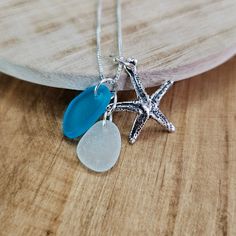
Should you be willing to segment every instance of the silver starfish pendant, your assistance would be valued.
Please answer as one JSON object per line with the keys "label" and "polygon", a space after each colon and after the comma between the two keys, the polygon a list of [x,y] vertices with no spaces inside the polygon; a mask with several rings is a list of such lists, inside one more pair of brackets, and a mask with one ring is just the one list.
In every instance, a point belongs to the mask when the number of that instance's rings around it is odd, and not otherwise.
{"label": "silver starfish pendant", "polygon": [[130,133],[129,136],[129,141],[132,145],[136,141],[142,129],[149,118],[151,118],[155,120],[167,130],[170,132],[174,132],[175,128],[173,124],[169,122],[165,115],[160,111],[159,106],[160,102],[162,98],[173,84],[173,81],[168,81],[161,85],[159,89],[154,93],[150,97],[146,92],[140,80],[139,76],[137,72],[137,60],[133,59],[129,59],[125,60],[121,59],[117,59],[119,63],[123,64],[124,67],[131,80],[133,86],[137,96],[137,100],[132,101],[118,102],[114,107],[114,104],[110,104],[107,109],[113,109],[113,111],[123,111],[136,112],[137,114]]}

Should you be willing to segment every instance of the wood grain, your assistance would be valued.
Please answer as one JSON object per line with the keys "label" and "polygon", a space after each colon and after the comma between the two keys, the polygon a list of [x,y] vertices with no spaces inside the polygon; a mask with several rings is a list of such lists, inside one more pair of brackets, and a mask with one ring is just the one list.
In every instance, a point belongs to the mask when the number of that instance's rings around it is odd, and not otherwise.
{"label": "wood grain", "polygon": [[[236,53],[236,0],[199,0],[195,1],[183,0],[152,0],[146,1],[140,0],[122,1],[124,56],[128,57],[133,56],[139,60],[139,68],[146,87],[156,86],[162,81],[167,79],[178,80],[185,79],[206,71],[224,62]],[[80,90],[85,88],[98,80],[96,57],[95,26],[96,18],[96,0],[53,0],[49,1],[45,0],[36,1],[22,0],[0,0],[0,7],[0,71],[24,80],[46,85]],[[104,0],[103,29],[102,46],[106,75],[112,76],[114,71],[111,55],[116,57],[115,38],[115,0]],[[119,85],[120,90],[132,88],[126,80],[124,76]]]}
{"label": "wood grain", "polygon": [[[0,78],[0,229],[1,235],[33,236],[44,235],[179,235],[207,235],[236,235],[236,104],[236,57],[224,65],[214,70],[192,79],[176,83],[173,88],[164,98],[161,108],[175,124],[177,132],[173,134],[165,133],[155,122],[149,121],[135,145],[128,145],[127,137],[134,115],[129,113],[117,113],[114,118],[121,131],[123,148],[118,164],[106,174],[94,174],[83,167],[77,159],[75,154],[76,142],[67,141],[60,132],[63,112],[69,101],[75,96],[75,92],[33,85],[25,82],[11,79],[3,75]],[[119,94],[122,100],[129,99],[135,96],[133,92]]]}

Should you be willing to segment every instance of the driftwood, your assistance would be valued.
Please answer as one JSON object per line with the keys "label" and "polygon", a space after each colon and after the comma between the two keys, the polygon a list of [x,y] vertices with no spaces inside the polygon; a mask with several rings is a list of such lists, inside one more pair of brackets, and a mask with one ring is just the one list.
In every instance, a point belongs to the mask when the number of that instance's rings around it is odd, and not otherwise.
{"label": "driftwood", "polygon": [[[217,1],[207,0],[190,1],[186,0],[167,0],[163,1],[157,0],[142,1],[138,0],[126,1],[122,1],[124,56],[133,56],[139,60],[139,70],[145,86],[149,87],[157,85],[162,81],[167,79],[178,80],[185,79],[210,69],[222,63],[234,55],[236,51],[236,0],[221,0]],[[95,27],[96,21],[96,0],[66,1],[62,0],[50,1],[1,0],[0,5],[0,71],[21,79],[50,86],[74,89],[83,89],[98,79],[96,59]],[[112,76],[114,71],[111,56],[116,56],[115,25],[115,1],[104,0],[102,44],[106,75]],[[131,88],[129,82],[124,74],[119,85],[119,90]]]}

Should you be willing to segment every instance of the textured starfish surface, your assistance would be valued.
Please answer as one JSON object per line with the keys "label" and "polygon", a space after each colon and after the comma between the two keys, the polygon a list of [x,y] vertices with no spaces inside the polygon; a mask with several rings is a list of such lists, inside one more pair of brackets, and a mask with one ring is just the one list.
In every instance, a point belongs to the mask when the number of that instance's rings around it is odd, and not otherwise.
{"label": "textured starfish surface", "polygon": [[[160,111],[159,106],[160,102],[162,98],[173,84],[173,81],[168,81],[161,85],[159,89],[154,93],[150,97],[146,92],[141,82],[137,72],[137,61],[134,59],[127,59],[127,61],[120,61],[120,63],[123,63],[124,67],[130,78],[133,86],[135,90],[137,96],[137,100],[132,101],[118,102],[115,107],[113,111],[123,111],[136,112],[137,114],[130,133],[129,136],[129,142],[133,144],[137,139],[142,129],[149,118],[153,119],[163,126],[164,128],[170,132],[174,132],[175,128],[173,124],[169,122],[165,115]],[[110,107],[111,108],[113,104],[111,104]]]}

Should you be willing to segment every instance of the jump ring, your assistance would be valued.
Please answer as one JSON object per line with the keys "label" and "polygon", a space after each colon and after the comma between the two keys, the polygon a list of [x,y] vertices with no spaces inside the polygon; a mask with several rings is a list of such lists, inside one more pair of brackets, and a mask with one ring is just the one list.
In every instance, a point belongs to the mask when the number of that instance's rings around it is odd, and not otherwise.
{"label": "jump ring", "polygon": [[117,92],[114,92],[114,94],[112,98],[113,100],[112,107],[106,112],[108,112],[107,116],[111,116],[111,115],[115,109],[117,105],[118,98],[117,97]]}
{"label": "jump ring", "polygon": [[114,79],[110,78],[104,78],[106,79],[102,79],[95,87],[94,92],[95,96],[97,96],[97,93],[100,86],[105,83],[110,82],[112,82],[110,83],[114,85],[115,82]]}
{"label": "jump ring", "polygon": [[103,120],[103,124],[104,126],[108,117],[111,122],[112,120],[112,114],[115,109],[117,105],[117,99],[118,101],[117,97],[117,93],[115,91],[114,94],[112,98],[113,100],[112,107],[110,108],[109,106],[109,108],[104,114]]}

